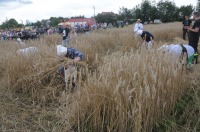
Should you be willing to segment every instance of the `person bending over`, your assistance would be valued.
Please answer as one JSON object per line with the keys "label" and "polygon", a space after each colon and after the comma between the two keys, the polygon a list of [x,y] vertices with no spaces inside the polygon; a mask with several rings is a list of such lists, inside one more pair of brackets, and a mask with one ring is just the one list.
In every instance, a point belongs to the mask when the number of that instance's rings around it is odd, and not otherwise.
{"label": "person bending over", "polygon": [[164,45],[157,50],[161,50],[170,54],[175,55],[181,59],[181,61],[185,61],[185,60],[183,60],[184,58],[184,56],[186,56],[186,62],[187,66],[187,67],[191,67],[191,65],[193,61],[195,51],[193,47],[187,44],[172,44],[168,45]]}
{"label": "person bending over", "polygon": [[151,49],[153,44],[154,44],[154,36],[150,33],[148,31],[138,30],[137,33],[137,35],[141,36],[142,40],[143,38],[143,43],[144,43],[147,49]]}
{"label": "person bending over", "polygon": [[[70,59],[72,59],[75,61],[73,62],[78,62],[83,60],[84,56],[82,52],[74,48],[68,48],[61,45],[58,45],[57,48],[57,53],[58,57],[66,57]],[[73,87],[76,86],[77,74],[77,68],[75,66],[71,65],[70,65],[66,67],[64,66],[62,66],[58,71],[58,73],[62,75],[65,79],[66,89],[68,89],[68,85],[67,85],[69,80],[71,79],[72,81],[72,85]]]}

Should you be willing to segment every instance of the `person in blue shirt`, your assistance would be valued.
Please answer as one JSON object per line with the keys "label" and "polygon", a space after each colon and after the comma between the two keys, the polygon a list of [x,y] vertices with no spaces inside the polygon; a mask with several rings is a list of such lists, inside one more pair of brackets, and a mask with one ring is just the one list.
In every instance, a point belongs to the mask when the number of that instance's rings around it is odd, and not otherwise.
{"label": "person in blue shirt", "polygon": [[67,48],[67,54],[66,52],[65,57],[72,59],[75,61],[78,61],[83,60],[83,56],[84,57],[82,52],[81,52],[78,50],[74,48]]}
{"label": "person in blue shirt", "polygon": [[[66,57],[70,59],[72,59],[75,61],[73,62],[78,62],[84,59],[84,56],[82,52],[74,48],[68,48],[61,45],[58,45],[57,48],[57,53],[58,57]],[[67,67],[63,66],[58,70],[58,73],[62,75],[62,77],[64,77],[66,89],[68,86],[68,80],[70,80],[71,75],[72,77],[72,85],[73,87],[76,86],[77,75],[77,71],[78,71],[76,67],[77,66],[69,65]]]}
{"label": "person in blue shirt", "polygon": [[66,57],[72,59],[76,62],[83,60],[84,56],[82,52],[74,48],[68,48],[61,45],[58,45],[57,48],[57,55],[60,57]]}

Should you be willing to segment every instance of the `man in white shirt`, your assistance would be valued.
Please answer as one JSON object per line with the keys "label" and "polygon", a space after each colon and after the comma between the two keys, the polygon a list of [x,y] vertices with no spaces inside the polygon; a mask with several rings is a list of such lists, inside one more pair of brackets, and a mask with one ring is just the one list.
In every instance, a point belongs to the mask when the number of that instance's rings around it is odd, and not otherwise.
{"label": "man in white shirt", "polygon": [[135,33],[139,30],[143,30],[143,24],[142,24],[140,19],[138,19],[134,27],[134,31]]}

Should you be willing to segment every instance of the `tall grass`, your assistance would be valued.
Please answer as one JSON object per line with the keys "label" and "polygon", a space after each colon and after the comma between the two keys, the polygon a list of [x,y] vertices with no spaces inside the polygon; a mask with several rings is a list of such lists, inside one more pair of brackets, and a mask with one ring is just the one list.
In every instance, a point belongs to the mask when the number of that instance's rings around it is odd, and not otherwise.
{"label": "tall grass", "polygon": [[[155,51],[147,51],[144,49],[139,49],[138,45],[141,41],[141,38],[135,38],[133,34],[133,26],[123,28],[95,31],[89,34],[82,35],[75,39],[71,40],[70,46],[79,49],[85,54],[85,58],[80,67],[83,67],[79,73],[79,78],[77,87],[73,92],[65,91],[64,84],[57,75],[58,68],[64,64],[71,64],[70,60],[64,59],[61,63],[56,56],[56,52],[55,45],[61,43],[61,36],[56,35],[50,36],[46,36],[40,40],[27,43],[25,47],[34,46],[38,48],[39,52],[27,58],[16,54],[16,50],[22,47],[11,42],[1,43],[0,53],[0,88],[1,100],[0,127],[4,130],[18,130],[42,131],[150,131],[158,120],[164,115],[168,115],[173,108],[176,102],[184,92],[187,86],[185,82],[185,72],[181,70],[182,67],[177,63],[178,61]],[[160,44],[164,44],[166,40],[172,41],[172,38],[176,37],[179,32],[179,28],[176,23],[165,25],[155,25],[145,26],[146,30],[153,33],[156,37],[156,41]]]}
{"label": "tall grass", "polygon": [[[87,82],[77,95],[71,95],[74,103],[70,104],[71,100],[66,100],[67,104],[63,109],[63,116],[69,123],[70,130],[77,131],[151,131],[155,122],[164,115],[170,113],[176,102],[184,92],[186,87],[184,72],[181,65],[178,64],[176,59],[166,56],[156,52],[148,52],[144,50],[140,51],[126,53],[118,52],[104,58],[104,64],[98,68],[99,73],[88,75]],[[72,105],[74,109],[70,110],[66,109]]]}

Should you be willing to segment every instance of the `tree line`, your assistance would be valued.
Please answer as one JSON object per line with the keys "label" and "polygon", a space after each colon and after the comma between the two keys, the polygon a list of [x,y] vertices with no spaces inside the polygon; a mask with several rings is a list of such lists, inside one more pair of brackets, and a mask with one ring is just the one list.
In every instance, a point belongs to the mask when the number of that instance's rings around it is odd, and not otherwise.
{"label": "tree line", "polygon": [[[138,19],[138,18],[142,20],[142,22],[147,22],[152,21],[156,19],[160,19],[163,22],[169,22],[178,21],[182,21],[184,16],[187,15],[189,15],[190,16],[195,9],[196,8],[191,5],[186,5],[179,7],[173,2],[168,0],[161,0],[157,3],[154,1],[147,0],[143,0],[141,4],[137,5],[131,9],[126,9],[128,8],[123,7],[119,9],[119,15],[110,13],[105,14],[99,13],[96,17],[97,22],[104,22],[111,23],[115,22],[119,20],[125,21],[127,20],[131,20]],[[200,3],[199,0],[198,0],[197,5],[198,3],[197,8]]]}
{"label": "tree line", "polygon": [[49,26],[56,27],[58,24],[59,23],[65,19],[66,18],[60,17],[50,17],[50,19],[46,20],[42,19],[44,20],[34,22],[34,23],[29,22],[25,24],[21,23],[19,23],[13,18],[10,19],[4,22],[0,25],[0,29],[4,29],[8,28],[6,29],[17,28],[22,28],[24,26],[28,26],[41,27],[45,27]]}

